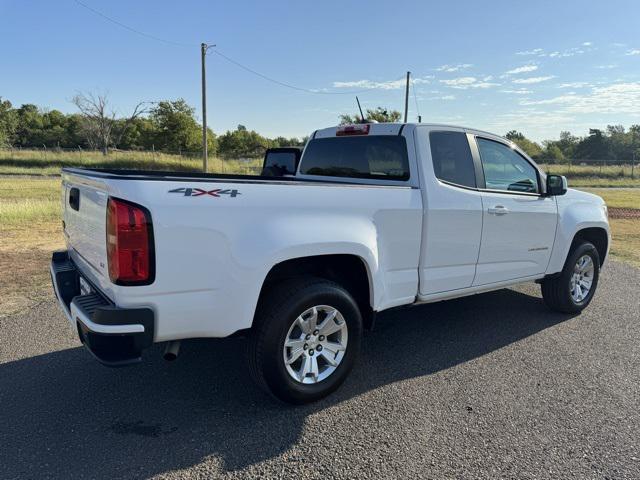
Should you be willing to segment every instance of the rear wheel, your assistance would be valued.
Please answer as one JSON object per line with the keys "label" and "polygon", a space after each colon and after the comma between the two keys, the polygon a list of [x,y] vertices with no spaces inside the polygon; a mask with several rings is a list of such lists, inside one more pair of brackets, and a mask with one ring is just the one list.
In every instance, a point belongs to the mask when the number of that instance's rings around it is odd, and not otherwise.
{"label": "rear wheel", "polygon": [[570,253],[562,271],[557,277],[543,280],[542,285],[542,293],[544,301],[551,309],[564,313],[578,313],[588,306],[594,295],[599,280],[600,260],[598,252],[594,245],[585,241],[576,245]]}
{"label": "rear wheel", "polygon": [[359,352],[362,330],[362,319],[356,302],[346,290],[336,283],[321,279],[307,278],[284,283],[270,290],[259,309],[253,330],[248,343],[248,356],[250,369],[255,380],[270,393],[282,401],[299,404],[317,400],[331,393],[341,385],[352,368]]}

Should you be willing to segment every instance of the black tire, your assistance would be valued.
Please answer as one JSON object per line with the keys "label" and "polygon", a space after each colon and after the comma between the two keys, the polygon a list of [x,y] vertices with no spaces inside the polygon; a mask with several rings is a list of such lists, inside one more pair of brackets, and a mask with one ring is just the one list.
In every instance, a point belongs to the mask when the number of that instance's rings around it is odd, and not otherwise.
{"label": "black tire", "polygon": [[[563,313],[572,314],[579,313],[589,305],[595,293],[598,284],[600,267],[600,260],[598,252],[594,245],[585,241],[581,241],[574,245],[568,256],[562,271],[557,277],[545,279],[541,284],[542,295],[546,305],[551,309]],[[580,301],[575,301],[571,294],[571,281],[576,263],[583,255],[588,255],[591,259],[594,265],[594,269],[592,283],[588,294]]]}
{"label": "black tire", "polygon": [[[336,283],[322,279],[306,277],[279,284],[268,291],[258,308],[252,331],[248,338],[247,349],[249,368],[253,378],[261,387],[281,401],[296,404],[302,404],[315,401],[335,391],[344,381],[354,365],[359,353],[362,334],[362,317],[356,302],[347,290]],[[304,384],[293,379],[287,371],[283,356],[284,343],[289,329],[298,316],[310,308],[319,305],[327,305],[337,309],[346,322],[348,331],[348,342],[341,361],[335,369],[327,378],[312,384]]]}

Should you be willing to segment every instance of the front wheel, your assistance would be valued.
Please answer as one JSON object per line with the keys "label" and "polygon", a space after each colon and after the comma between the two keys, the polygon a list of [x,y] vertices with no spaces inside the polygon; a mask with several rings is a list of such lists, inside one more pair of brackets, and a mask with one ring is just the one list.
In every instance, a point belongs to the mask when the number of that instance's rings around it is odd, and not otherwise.
{"label": "front wheel", "polygon": [[562,271],[557,277],[543,280],[542,285],[542,293],[544,301],[551,309],[564,313],[579,313],[591,302],[598,284],[600,267],[600,260],[598,252],[594,245],[586,241],[575,246],[568,256]]}
{"label": "front wheel", "polygon": [[349,292],[336,283],[321,279],[307,278],[281,284],[269,291],[257,314],[254,328],[248,342],[248,355],[250,370],[255,380],[270,393],[282,401],[299,404],[315,401],[331,393],[341,385],[352,368],[359,352],[362,333],[362,318],[357,304]]}

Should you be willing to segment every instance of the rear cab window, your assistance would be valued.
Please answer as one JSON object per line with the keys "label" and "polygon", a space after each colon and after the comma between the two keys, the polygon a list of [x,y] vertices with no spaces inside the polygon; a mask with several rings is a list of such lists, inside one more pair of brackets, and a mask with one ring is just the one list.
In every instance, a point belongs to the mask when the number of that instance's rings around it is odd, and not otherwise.
{"label": "rear cab window", "polygon": [[410,179],[410,171],[406,139],[399,135],[366,135],[361,136],[342,136],[319,138],[310,140],[305,149],[301,162],[300,173],[308,175],[382,180],[405,181]]}
{"label": "rear cab window", "polygon": [[435,177],[444,182],[459,186],[473,188],[477,187],[475,168],[473,159],[468,140],[466,134],[462,132],[448,131],[431,131],[429,137]]}

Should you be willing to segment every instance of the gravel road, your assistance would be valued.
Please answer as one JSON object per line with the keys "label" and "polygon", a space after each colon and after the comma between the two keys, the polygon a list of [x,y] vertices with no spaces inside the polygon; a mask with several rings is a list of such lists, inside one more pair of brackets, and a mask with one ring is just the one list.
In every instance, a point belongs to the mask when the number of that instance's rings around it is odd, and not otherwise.
{"label": "gravel road", "polygon": [[181,357],[170,365],[161,360],[159,346],[149,351],[140,366],[112,370],[97,364],[81,346],[51,298],[23,314],[0,318],[0,478],[260,478],[555,478],[640,478],[640,270],[611,261],[604,271],[596,298],[584,314],[574,317],[548,312],[535,284],[452,301],[393,311],[380,316],[375,331],[365,338],[361,360],[344,386],[330,398],[306,407],[292,407],[275,403],[250,383],[242,359],[243,340],[197,340],[183,344]]}

